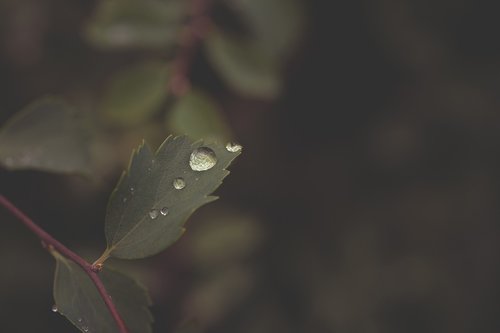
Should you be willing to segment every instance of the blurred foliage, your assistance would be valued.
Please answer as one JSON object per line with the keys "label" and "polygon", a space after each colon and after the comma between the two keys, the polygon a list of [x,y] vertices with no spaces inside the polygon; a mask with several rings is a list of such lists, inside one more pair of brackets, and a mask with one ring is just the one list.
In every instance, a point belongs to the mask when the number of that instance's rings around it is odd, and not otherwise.
{"label": "blurred foliage", "polygon": [[[243,143],[246,154],[233,167],[234,174],[216,194],[224,199],[193,214],[186,236],[165,252],[133,267],[147,283],[153,297],[154,332],[175,332],[176,328],[197,332],[340,332],[416,332],[496,332],[500,330],[498,314],[499,192],[499,112],[500,51],[495,42],[500,25],[495,2],[390,0],[336,2],[277,0],[217,0],[211,10],[212,24],[192,62],[190,77],[194,92],[210,96],[235,139]],[[132,122],[124,126],[104,116],[101,104],[111,81],[125,69],[152,62],[172,66],[192,14],[187,6],[149,31],[159,30],[164,37],[158,44],[131,41],[140,33],[117,29],[132,43],[114,46],[93,42],[92,29],[109,25],[96,23],[106,1],[4,0],[0,2],[0,124],[38,97],[56,92],[89,116],[95,136],[92,146],[93,163],[99,166],[90,180],[28,171],[0,171],[0,189],[63,242],[84,252],[103,248],[102,225],[106,201],[133,148],[144,137],[156,147],[173,127],[174,109],[185,98],[167,95],[155,112],[145,111],[138,125]],[[70,332],[76,329],[51,312],[49,258],[37,247],[34,238],[2,210],[0,228],[0,260],[6,268],[0,274],[0,325],[5,332]],[[219,65],[212,58],[214,35],[229,50],[216,49],[228,63]],[[247,73],[242,82],[264,82],[253,91],[239,87],[233,76]],[[188,132],[206,122],[201,120],[175,131]],[[272,78],[271,90],[261,78]],[[120,17],[118,27],[130,24]]]}

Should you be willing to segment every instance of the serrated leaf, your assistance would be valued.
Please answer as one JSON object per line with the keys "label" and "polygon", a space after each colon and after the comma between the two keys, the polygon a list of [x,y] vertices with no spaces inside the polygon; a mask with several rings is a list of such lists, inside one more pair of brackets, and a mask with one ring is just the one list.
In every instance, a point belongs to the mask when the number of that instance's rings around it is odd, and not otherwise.
{"label": "serrated leaf", "polygon": [[140,64],[124,70],[116,74],[111,81],[102,101],[101,110],[106,119],[116,124],[123,125],[134,125],[146,120],[159,110],[167,95],[168,69],[164,64],[153,62]]}
{"label": "serrated leaf", "polygon": [[90,21],[85,31],[87,39],[96,46],[104,48],[164,48],[169,46],[175,44],[183,18],[185,17],[185,5],[183,1],[137,0],[105,0],[100,2],[93,17]]}
{"label": "serrated leaf", "polygon": [[0,132],[0,164],[9,169],[33,169],[61,173],[77,173],[88,174],[90,167],[90,158],[88,138],[81,121],[74,110],[62,101],[54,98],[45,98],[31,104],[10,119],[3,127]]}
{"label": "serrated leaf", "polygon": [[261,45],[256,43],[251,40],[238,38],[221,32],[215,29],[205,39],[208,57],[211,63],[218,71],[221,76],[232,89],[241,94],[249,97],[266,98],[272,98],[278,95],[282,88],[281,70],[283,64],[268,55]]}
{"label": "serrated leaf", "polygon": [[166,121],[167,129],[172,133],[181,135],[184,134],[196,140],[209,137],[227,141],[230,137],[230,130],[226,120],[220,110],[220,107],[215,100],[205,93],[198,90],[191,90],[190,92],[182,96],[171,109],[167,115]]}
{"label": "serrated leaf", "polygon": [[[108,333],[119,332],[114,320],[92,281],[81,267],[56,252],[52,252],[56,262],[56,270],[54,282],[54,299],[59,313],[63,315],[73,324],[83,332],[104,332]],[[99,274],[102,281],[130,332],[135,333],[148,333],[152,331],[151,324],[153,320],[149,308],[151,302],[147,291],[133,279],[117,271],[105,267]]]}
{"label": "serrated leaf", "polygon": [[[176,241],[184,231],[183,225],[192,212],[203,205],[216,199],[211,193],[221,185],[223,179],[230,173],[226,169],[239,152],[228,152],[223,144],[215,143],[204,143],[200,141],[193,143],[186,137],[168,137],[154,154],[146,144],[141,145],[132,156],[128,171],[122,175],[117,187],[111,195],[106,214],[105,231],[108,246],[101,259],[110,256],[129,259],[141,258],[155,254],[159,252]],[[207,147],[215,153],[217,160],[215,166],[205,171],[194,171],[190,166],[190,157],[194,150],[201,147]],[[182,178],[185,184],[185,188],[177,189],[172,185],[176,178]]]}

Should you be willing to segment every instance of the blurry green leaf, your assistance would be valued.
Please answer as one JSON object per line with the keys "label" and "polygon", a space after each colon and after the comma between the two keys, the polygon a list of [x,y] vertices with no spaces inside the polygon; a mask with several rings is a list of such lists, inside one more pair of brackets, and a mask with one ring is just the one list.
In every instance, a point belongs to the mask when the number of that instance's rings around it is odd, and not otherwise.
{"label": "blurry green leaf", "polygon": [[220,111],[220,106],[209,95],[197,90],[193,90],[180,98],[167,115],[166,123],[169,130],[176,134],[185,134],[194,139],[208,138],[209,137],[224,140],[228,140],[230,136],[230,132],[229,127],[224,116]]}
{"label": "blurry green leaf", "polygon": [[262,47],[250,40],[239,39],[228,35],[214,29],[206,38],[206,43],[209,60],[229,86],[239,93],[246,96],[261,98],[272,98],[279,94],[282,88],[281,75],[282,64],[267,55]]}
{"label": "blurry green leaf", "polygon": [[84,130],[81,121],[77,116],[73,109],[63,102],[53,98],[45,98],[31,104],[17,114],[4,125],[0,132],[0,164],[10,169],[35,169],[53,172],[68,173],[88,173],[90,166],[90,155],[87,135]]}
{"label": "blurry green leaf", "polygon": [[216,190],[229,173],[226,169],[231,162],[241,152],[228,152],[224,145],[216,143],[191,142],[187,137],[168,137],[154,155],[147,145],[143,144],[133,153],[128,171],[123,174],[108,203],[105,225],[107,248],[102,257],[111,256],[130,259],[146,257],[157,253],[176,241],[184,231],[183,225],[192,212],[203,205],[216,199],[211,193]]}
{"label": "blurry green leaf", "polygon": [[103,98],[101,109],[105,117],[112,122],[122,125],[134,125],[146,120],[160,109],[167,96],[167,91],[168,69],[163,63],[144,63],[124,70],[114,76]]}
{"label": "blurry green leaf", "polygon": [[[92,281],[84,271],[76,264],[57,253],[53,252],[57,264],[54,283],[54,297],[58,311],[83,332],[104,332],[108,333],[119,332],[114,320]],[[118,272],[105,267],[99,274],[101,279],[124,321],[131,333],[147,333],[152,331],[151,326],[153,319],[148,307],[151,303],[147,291],[134,280]]]}
{"label": "blurry green leaf", "polygon": [[303,6],[299,0],[225,0],[228,5],[235,10],[251,32],[255,40],[269,56],[282,61],[285,57],[289,56],[297,41],[301,38],[304,27],[304,10]]}
{"label": "blurry green leaf", "polygon": [[145,48],[163,48],[175,43],[177,38],[182,21],[185,15],[184,1],[139,0],[104,0],[99,2],[96,12],[86,28],[86,35],[89,41],[95,45],[100,47],[113,48],[132,48],[136,47]]}

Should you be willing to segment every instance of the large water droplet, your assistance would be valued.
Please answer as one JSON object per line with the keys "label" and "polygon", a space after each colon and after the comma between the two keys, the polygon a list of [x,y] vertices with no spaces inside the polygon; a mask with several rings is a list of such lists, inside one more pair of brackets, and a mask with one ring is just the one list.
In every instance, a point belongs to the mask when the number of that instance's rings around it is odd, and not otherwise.
{"label": "large water droplet", "polygon": [[160,212],[156,209],[152,209],[151,211],[150,209],[149,215],[151,219],[156,219],[158,217],[159,213]]}
{"label": "large water droplet", "polygon": [[182,178],[177,178],[173,180],[173,185],[175,189],[179,190],[183,189],[186,185],[184,179]]}
{"label": "large water droplet", "polygon": [[53,313],[54,312],[58,312],[58,308],[57,305],[54,304],[51,309]]}
{"label": "large water droplet", "polygon": [[168,215],[169,211],[170,210],[166,207],[163,207],[160,211],[161,215],[165,216]]}
{"label": "large water droplet", "polygon": [[236,152],[240,152],[242,150],[242,146],[239,144],[234,142],[230,142],[226,144],[226,149],[227,151],[235,153]]}
{"label": "large water droplet", "polygon": [[215,152],[211,149],[207,147],[199,147],[193,151],[190,157],[189,165],[193,171],[205,171],[210,169],[215,166],[217,162],[217,158]]}

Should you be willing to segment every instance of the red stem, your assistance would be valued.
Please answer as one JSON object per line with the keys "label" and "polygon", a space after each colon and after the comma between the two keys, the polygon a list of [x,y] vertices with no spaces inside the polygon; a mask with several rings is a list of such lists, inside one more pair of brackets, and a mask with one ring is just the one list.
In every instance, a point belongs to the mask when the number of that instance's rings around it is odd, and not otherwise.
{"label": "red stem", "polygon": [[189,78],[191,65],[193,61],[200,42],[206,34],[207,31],[210,25],[210,20],[208,16],[208,12],[211,4],[211,0],[193,0],[191,6],[191,19],[181,33],[179,42],[180,46],[177,54],[173,62],[173,73],[168,88],[174,95],[179,96],[187,92],[190,88],[190,82]]}
{"label": "red stem", "polygon": [[94,270],[93,266],[78,255],[69,249],[37,225],[26,215],[4,196],[0,194],[0,204],[8,210],[15,216],[27,227],[42,240],[43,243],[49,248],[51,247],[67,258],[79,265],[83,269],[93,282],[115,321],[119,329],[119,333],[127,333],[129,332],[123,320],[117,310],[98,275]]}

